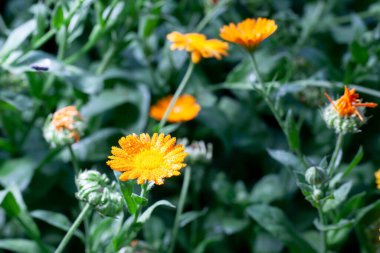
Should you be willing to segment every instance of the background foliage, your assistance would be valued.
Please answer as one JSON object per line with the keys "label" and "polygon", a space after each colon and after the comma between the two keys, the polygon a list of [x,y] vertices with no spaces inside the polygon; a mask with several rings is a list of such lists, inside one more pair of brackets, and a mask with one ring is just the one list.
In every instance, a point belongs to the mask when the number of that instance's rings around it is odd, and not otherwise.
{"label": "background foliage", "polygon": [[[328,102],[322,93],[341,94],[343,84],[355,84],[366,100],[380,103],[380,4],[376,1],[298,1],[294,0],[276,1],[249,0],[227,1],[119,0],[49,1],[13,0],[1,1],[0,38],[0,197],[0,249],[22,252],[35,252],[31,239],[57,245],[79,210],[68,150],[50,149],[42,136],[41,128],[47,115],[64,106],[74,104],[79,107],[89,126],[85,137],[73,147],[83,168],[93,168],[112,175],[105,162],[112,146],[120,136],[152,129],[156,123],[149,115],[149,105],[175,90],[184,73],[188,61],[186,53],[169,51],[166,35],[172,31],[191,32],[200,30],[211,38],[217,38],[221,26],[230,22],[238,22],[247,17],[268,17],[275,20],[279,28],[273,36],[261,45],[257,53],[257,61],[266,81],[278,88],[273,95],[285,113],[290,111],[296,120],[302,147],[310,162],[316,164],[333,150],[335,134],[326,127],[321,117],[321,108]],[[182,124],[174,129],[173,136],[214,143],[214,156],[212,164],[193,167],[190,191],[182,219],[176,252],[314,252],[319,239],[313,223],[317,213],[298,189],[290,171],[294,159],[288,149],[286,138],[263,101],[251,88],[252,73],[249,62],[238,47],[231,46],[228,56],[221,61],[204,59],[196,67],[186,91],[197,98],[202,107],[201,113],[194,121]],[[346,168],[361,148],[356,160],[361,163],[345,178],[350,183],[340,190],[338,201],[332,207],[331,218],[340,221],[343,216],[350,220],[328,233],[328,241],[335,252],[379,252],[378,236],[380,204],[379,191],[375,189],[373,173],[380,165],[380,115],[378,107],[370,112],[373,116],[358,134],[350,135],[345,140],[341,167]],[[157,209],[138,237],[154,251],[163,251],[175,211],[169,208]],[[166,180],[164,186],[157,186],[152,193],[151,200],[164,198],[175,204],[178,199],[182,177]],[[92,228],[93,252],[98,252],[108,244],[107,225],[112,221],[98,217],[99,225]],[[48,57],[52,64],[49,73],[33,72],[30,65]],[[79,231],[68,247],[68,252],[83,252]]]}

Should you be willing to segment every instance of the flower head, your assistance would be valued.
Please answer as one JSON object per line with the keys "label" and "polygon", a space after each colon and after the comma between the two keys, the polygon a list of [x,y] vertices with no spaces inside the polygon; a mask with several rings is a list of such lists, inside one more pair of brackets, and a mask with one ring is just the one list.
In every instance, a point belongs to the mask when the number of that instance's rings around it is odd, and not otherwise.
{"label": "flower head", "polygon": [[362,115],[358,109],[360,107],[366,107],[373,108],[377,106],[377,104],[375,103],[362,103],[360,99],[359,100],[359,95],[360,94],[356,93],[355,89],[350,89],[346,86],[343,88],[345,89],[344,93],[338,100],[334,101],[331,98],[326,92],[325,94],[326,96],[338,114],[342,117],[357,116],[360,120],[360,121],[364,122],[364,119]]}
{"label": "flower head", "polygon": [[194,164],[198,162],[201,163],[208,163],[212,160],[213,152],[213,147],[212,143],[207,143],[207,144],[203,141],[192,141],[190,145],[188,138],[185,138],[178,140],[178,144],[179,143],[185,146],[185,150],[188,154],[187,158],[186,159],[190,162],[188,163]]}
{"label": "flower head", "polygon": [[[179,97],[174,106],[168,117],[167,121],[173,123],[180,122],[189,121],[195,118],[198,114],[202,107],[197,103],[195,97],[186,94]],[[170,95],[160,100],[154,105],[150,108],[150,116],[157,120],[161,120],[163,117],[173,97],[174,96]]]}
{"label": "flower head", "polygon": [[375,172],[375,176],[377,187],[379,190],[380,188],[380,169]]}
{"label": "flower head", "polygon": [[81,135],[83,135],[86,126],[81,115],[75,106],[68,106],[56,111],[53,115],[49,115],[45,123],[44,130],[43,129],[45,139],[54,147],[59,146],[70,144],[79,141]]}
{"label": "flower head", "polygon": [[78,188],[78,192],[76,193],[76,197],[80,200],[87,203],[91,204],[99,213],[103,215],[112,217],[118,214],[122,209],[123,205],[122,198],[120,194],[116,189],[116,185],[114,181],[110,184],[110,181],[106,175],[94,170],[86,170],[79,174],[76,179],[76,183]]}
{"label": "flower head", "polygon": [[142,184],[146,181],[152,181],[159,185],[163,184],[163,178],[180,175],[179,170],[187,165],[182,162],[187,155],[184,151],[184,147],[178,143],[176,146],[176,139],[168,135],[154,133],[152,138],[147,134],[140,134],[140,136],[133,134],[123,137],[118,141],[121,148],[117,147],[112,147],[112,155],[107,158],[111,159],[106,164],[114,170],[123,172],[119,178],[122,181],[137,179],[137,184]]}
{"label": "flower head", "polygon": [[192,62],[196,64],[203,58],[215,58],[219,60],[224,56],[227,56],[228,44],[219,40],[215,39],[207,39],[205,35],[197,33],[192,33],[184,34],[177,32],[173,32],[167,35],[167,39],[172,42],[171,50],[185,50],[191,53]]}
{"label": "flower head", "polygon": [[252,50],[258,46],[261,42],[267,38],[277,30],[277,26],[274,20],[263,18],[253,19],[249,18],[237,24],[231,23],[228,25],[222,27],[220,31],[220,37],[227,41],[235,43],[240,45],[249,50]]}

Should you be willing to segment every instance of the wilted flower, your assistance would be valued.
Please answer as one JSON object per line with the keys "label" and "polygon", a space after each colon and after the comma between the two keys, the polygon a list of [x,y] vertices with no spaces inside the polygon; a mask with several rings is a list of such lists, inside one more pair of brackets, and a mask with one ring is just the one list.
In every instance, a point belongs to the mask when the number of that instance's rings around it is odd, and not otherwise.
{"label": "wilted flower", "polygon": [[313,166],[306,170],[305,177],[306,183],[307,181],[310,185],[317,186],[321,184],[325,181],[326,177],[326,175],[323,169],[319,167]]}
{"label": "wilted flower", "polygon": [[345,89],[344,93],[338,100],[334,101],[331,98],[326,92],[325,94],[326,96],[332,105],[333,107],[341,117],[353,116],[357,116],[363,123],[365,121],[364,120],[363,116],[358,109],[360,107],[366,107],[373,108],[377,106],[377,104],[375,103],[361,103],[363,102],[359,99],[359,95],[354,88],[350,90],[346,85],[344,88]]}
{"label": "wilted flower", "polygon": [[112,217],[118,214],[122,209],[123,205],[122,201],[122,197],[116,189],[116,185],[113,181],[110,185],[110,181],[106,175],[94,170],[88,170],[79,174],[76,179],[76,183],[78,188],[78,192],[76,193],[76,197],[80,200],[84,202],[88,203],[94,207],[99,213],[103,215]]}
{"label": "wilted flower", "polygon": [[85,127],[86,127],[81,115],[75,106],[68,106],[56,111],[53,115],[49,115],[45,122],[43,133],[46,140],[52,147],[56,147],[71,144],[80,140],[80,136],[84,134]]}
{"label": "wilted flower", "polygon": [[111,155],[107,164],[111,169],[122,172],[119,178],[122,181],[137,179],[137,184],[142,184],[146,181],[153,181],[158,185],[164,184],[163,178],[168,178],[174,176],[180,175],[179,170],[187,165],[183,163],[184,159],[188,154],[184,152],[184,147],[178,143],[176,146],[176,139],[168,135],[154,133],[151,139],[149,135],[145,133],[138,136],[134,134],[123,137],[118,141],[121,148],[117,147],[112,147]]}
{"label": "wilted flower", "polygon": [[207,146],[204,141],[193,141],[189,146],[188,144],[189,142],[187,138],[185,138],[178,140],[178,144],[179,143],[185,146],[185,150],[188,154],[187,158],[191,164],[199,162],[203,163],[207,163],[211,161],[212,159],[213,146],[212,143],[207,143]]}
{"label": "wilted flower", "polygon": [[274,20],[263,18],[253,19],[249,18],[237,24],[231,23],[228,25],[222,27],[220,31],[220,37],[227,41],[235,43],[240,45],[249,50],[253,50],[264,40],[275,32],[277,28],[277,26]]}
{"label": "wilted flower", "polygon": [[358,132],[360,127],[366,120],[363,115],[364,113],[364,108],[368,107],[372,108],[378,105],[375,103],[362,103],[359,98],[359,94],[355,92],[355,89],[349,90],[347,86],[345,86],[345,92],[340,98],[335,101],[326,93],[325,94],[329,100],[331,104],[324,109],[323,113],[323,117],[328,127],[334,129],[338,133],[353,133]]}
{"label": "wilted flower", "polygon": [[375,172],[375,176],[377,187],[379,190],[380,188],[380,169]]}
{"label": "wilted flower", "polygon": [[[175,123],[180,122],[189,121],[195,118],[198,114],[201,109],[201,107],[193,96],[189,95],[182,95],[176,101],[172,110],[167,118],[168,122]],[[150,116],[157,120],[161,120],[163,117],[173,97],[174,96],[170,95],[160,100],[154,105],[150,108]]]}
{"label": "wilted flower", "polygon": [[219,60],[224,56],[227,56],[228,44],[217,39],[207,39],[205,35],[197,33],[191,33],[183,34],[179,32],[173,32],[167,35],[167,39],[172,42],[171,50],[185,50],[191,53],[192,62],[196,64],[203,58],[215,58]]}

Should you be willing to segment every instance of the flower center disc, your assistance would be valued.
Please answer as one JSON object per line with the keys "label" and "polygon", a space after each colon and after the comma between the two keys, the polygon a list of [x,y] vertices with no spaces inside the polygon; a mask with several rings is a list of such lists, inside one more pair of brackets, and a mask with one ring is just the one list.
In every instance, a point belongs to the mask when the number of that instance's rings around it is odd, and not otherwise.
{"label": "flower center disc", "polygon": [[143,151],[135,156],[134,163],[135,167],[139,169],[140,170],[153,170],[159,167],[163,164],[164,160],[162,155],[159,151],[153,150],[145,150],[147,151]]}

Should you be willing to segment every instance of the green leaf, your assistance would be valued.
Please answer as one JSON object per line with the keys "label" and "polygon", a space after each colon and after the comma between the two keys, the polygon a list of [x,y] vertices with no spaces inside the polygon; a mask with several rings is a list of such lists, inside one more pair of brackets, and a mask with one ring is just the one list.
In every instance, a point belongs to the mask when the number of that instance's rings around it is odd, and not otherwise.
{"label": "green leaf", "polygon": [[267,151],[271,157],[277,161],[282,165],[292,167],[296,171],[303,172],[302,167],[297,157],[292,153],[287,151],[281,150],[267,149]]}
{"label": "green leaf", "polygon": [[237,233],[241,231],[249,225],[249,221],[247,219],[241,220],[243,219],[229,218],[223,218],[221,224],[222,227],[224,232],[228,235],[231,235]]}
{"label": "green leaf", "polygon": [[123,181],[117,180],[119,181],[119,185],[125,201],[129,212],[130,212],[131,215],[135,215],[135,214],[137,210],[137,204],[132,197],[133,191],[134,182],[132,181]]}
{"label": "green leaf", "polygon": [[195,220],[203,216],[207,213],[208,209],[206,208],[202,209],[204,210],[198,211],[191,211],[181,214],[180,218],[179,219],[179,226],[182,227],[183,227]]}
{"label": "green leaf", "polygon": [[333,199],[327,199],[323,206],[323,211],[326,212],[327,212],[334,209],[344,202],[346,200],[350,190],[352,186],[352,182],[350,181],[342,185],[337,189],[333,192]]}
{"label": "green leaf", "polygon": [[149,199],[140,196],[134,193],[132,193],[131,197],[133,200],[137,205],[141,205],[143,206],[147,204],[148,200]]}
{"label": "green leaf", "polygon": [[111,90],[106,90],[102,91],[99,95],[92,96],[88,103],[81,108],[81,113],[84,117],[89,118],[107,111],[111,109],[127,102],[131,100],[131,90],[124,87],[118,86]]}
{"label": "green leaf", "polygon": [[249,216],[255,220],[258,224],[275,237],[281,240],[290,248],[291,252],[316,253],[316,250],[311,247],[294,228],[287,217],[285,215],[282,210],[278,209],[278,208],[266,205],[252,205],[246,209]]}
{"label": "green leaf", "polygon": [[26,232],[29,237],[34,239],[39,238],[40,234],[39,230],[37,226],[31,217],[28,213],[24,202],[21,194],[19,190],[16,186],[12,186],[0,192],[0,205],[5,211],[8,215],[12,217],[17,219],[20,224],[22,225]]}
{"label": "green leaf", "polygon": [[3,190],[1,191],[0,192],[0,206],[3,207],[7,214],[12,217],[15,217],[20,214],[21,210],[21,209],[16,199],[12,193],[13,192],[11,192],[7,190]]}
{"label": "green leaf", "polygon": [[4,163],[0,166],[0,184],[5,187],[12,185],[17,185],[20,190],[26,189],[29,184],[34,173],[35,166],[35,162],[28,157],[21,158],[9,160]]}
{"label": "green leaf", "polygon": [[282,198],[286,192],[285,192],[283,187],[283,183],[279,176],[275,174],[271,174],[265,176],[258,181],[254,186],[251,192],[250,197],[250,201],[257,203],[263,203],[267,204],[271,202]]}
{"label": "green leaf", "polygon": [[337,223],[329,225],[324,225],[322,224],[317,220],[314,221],[315,226],[317,227],[319,231],[323,231],[338,230],[344,228],[351,227],[354,225],[355,221],[356,220],[352,220],[342,219]]}
{"label": "green leaf", "polygon": [[157,15],[148,14],[143,16],[139,19],[139,24],[138,33],[141,38],[145,39],[149,37],[153,32],[157,26],[159,21],[160,17]]}
{"label": "green leaf", "polygon": [[7,250],[14,252],[21,253],[35,253],[40,252],[40,249],[37,243],[31,240],[21,239],[1,239],[0,242],[0,249]]}
{"label": "green leaf", "polygon": [[12,31],[3,45],[0,50],[0,57],[4,57],[12,51],[19,48],[24,41],[35,31],[36,27],[36,22],[34,19],[26,22],[18,27]]}
{"label": "green leaf", "polygon": [[349,165],[345,170],[343,176],[348,176],[352,170],[353,169],[359,164],[363,157],[364,156],[364,152],[362,147],[360,147],[357,153]]}
{"label": "green leaf", "polygon": [[208,245],[212,243],[215,243],[222,240],[223,238],[223,236],[219,235],[213,235],[206,237],[204,240],[199,243],[193,252],[194,253],[201,253],[205,252]]}
{"label": "green leaf", "polygon": [[59,4],[57,4],[53,14],[51,22],[52,26],[53,27],[57,30],[59,30],[64,23],[65,21],[63,7]]}
{"label": "green leaf", "polygon": [[357,63],[363,65],[368,61],[369,56],[368,49],[365,47],[360,45],[357,41],[353,41],[350,45],[350,50],[353,60]]}
{"label": "green leaf", "polygon": [[175,208],[175,206],[168,201],[166,200],[161,200],[159,201],[158,201],[146,209],[141,215],[138,219],[138,222],[142,223],[146,223],[144,222],[149,219],[155,208],[157,208],[159,206],[167,206],[173,208]]}
{"label": "green leaf", "polygon": [[[64,231],[68,231],[70,228],[72,224],[66,216],[62,214],[53,212],[52,211],[42,210],[36,210],[30,213],[31,217],[36,218],[49,224]],[[77,230],[74,234],[78,237],[82,239],[84,239],[83,233],[81,231]]]}
{"label": "green leaf", "polygon": [[286,130],[286,134],[291,151],[292,150],[298,150],[300,147],[299,130],[293,118],[292,112],[293,111],[289,110],[286,117],[285,126]]}

